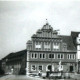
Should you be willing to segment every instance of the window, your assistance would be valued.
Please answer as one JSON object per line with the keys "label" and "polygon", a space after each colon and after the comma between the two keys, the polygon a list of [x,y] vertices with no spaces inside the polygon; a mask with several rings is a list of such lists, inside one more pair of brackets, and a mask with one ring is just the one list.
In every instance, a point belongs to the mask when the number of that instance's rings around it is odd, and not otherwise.
{"label": "window", "polygon": [[40,53],[39,56],[39,58],[44,59],[46,58],[46,54],[44,53]]}
{"label": "window", "polygon": [[42,65],[39,65],[39,70],[43,70],[42,67],[43,69]]}
{"label": "window", "polygon": [[41,49],[41,42],[35,42],[35,48],[37,49]]}
{"label": "window", "polygon": [[32,52],[31,58],[35,57],[34,56]]}
{"label": "window", "polygon": [[45,58],[45,54],[43,54],[43,58]]}
{"label": "window", "polygon": [[61,54],[61,60],[63,58],[63,54]]}
{"label": "window", "polygon": [[64,45],[63,50],[66,51],[67,49],[67,45]]}
{"label": "window", "polygon": [[60,59],[64,59],[64,54],[57,54],[57,58]]}
{"label": "window", "polygon": [[35,59],[37,56],[37,54],[35,54]]}
{"label": "window", "polygon": [[67,44],[65,43],[63,43],[63,51],[66,51],[67,49]]}
{"label": "window", "polygon": [[67,59],[75,59],[75,54],[67,54]]}
{"label": "window", "polygon": [[46,54],[44,52],[43,54],[43,59],[47,58],[46,57]]}
{"label": "window", "polygon": [[32,71],[36,71],[36,65],[31,65],[31,69]]}
{"label": "window", "polygon": [[42,54],[40,54],[40,58],[42,58]]}
{"label": "window", "polygon": [[49,54],[49,58],[55,58],[55,55],[53,54]]}
{"label": "window", "polygon": [[67,56],[67,59],[69,59],[69,53]]}
{"label": "window", "polygon": [[60,48],[60,43],[53,43],[53,50],[59,50]]}
{"label": "window", "polygon": [[75,59],[75,54],[73,54],[73,59]]}
{"label": "window", "polygon": [[49,58],[51,58],[51,54],[49,54]]}
{"label": "window", "polygon": [[37,53],[31,53],[31,58],[33,59],[37,59],[38,55]]}
{"label": "window", "polygon": [[50,50],[50,42],[44,42],[44,49],[46,50]]}
{"label": "window", "polygon": [[60,54],[58,54],[58,59],[60,59]]}
{"label": "window", "polygon": [[70,60],[72,58],[70,54]]}
{"label": "window", "polygon": [[54,54],[52,54],[52,58],[54,58]]}

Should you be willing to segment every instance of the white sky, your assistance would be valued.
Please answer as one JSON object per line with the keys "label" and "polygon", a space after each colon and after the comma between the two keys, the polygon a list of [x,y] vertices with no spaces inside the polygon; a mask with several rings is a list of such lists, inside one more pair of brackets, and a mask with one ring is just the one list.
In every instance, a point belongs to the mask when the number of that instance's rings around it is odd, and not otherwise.
{"label": "white sky", "polygon": [[78,0],[47,0],[49,1],[45,0],[28,0],[24,1],[0,1],[0,59],[7,55],[8,54],[12,52],[20,51],[21,50],[26,49],[26,42],[30,39],[32,35],[36,33],[37,29],[43,28],[42,27],[46,22],[46,18],[47,18],[49,23],[53,28],[54,29],[60,29],[60,31],[59,31],[61,35],[70,35],[71,31],[80,31],[80,1]]}

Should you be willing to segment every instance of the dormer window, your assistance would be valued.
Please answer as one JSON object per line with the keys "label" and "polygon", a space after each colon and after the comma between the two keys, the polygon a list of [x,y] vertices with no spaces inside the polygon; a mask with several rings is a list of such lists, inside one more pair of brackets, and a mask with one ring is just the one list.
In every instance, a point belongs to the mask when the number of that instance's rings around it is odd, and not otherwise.
{"label": "dormer window", "polygon": [[[63,43],[63,51],[66,51],[67,49],[67,44],[65,43]],[[70,47],[70,46],[69,45],[69,47]]]}
{"label": "dormer window", "polygon": [[67,50],[67,45],[64,45],[64,50]]}

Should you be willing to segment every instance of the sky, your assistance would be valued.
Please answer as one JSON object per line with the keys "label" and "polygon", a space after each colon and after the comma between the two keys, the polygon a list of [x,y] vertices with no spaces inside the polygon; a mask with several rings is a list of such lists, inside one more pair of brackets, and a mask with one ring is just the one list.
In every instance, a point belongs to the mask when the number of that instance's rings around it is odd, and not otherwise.
{"label": "sky", "polygon": [[1,59],[7,55],[12,52],[15,52],[20,51],[26,49],[26,42],[31,39],[31,36],[36,33],[37,30],[42,28],[45,23],[46,25],[46,19],[48,19],[48,23],[52,26],[54,30],[58,29],[60,30],[59,33],[61,35],[70,35],[71,33],[71,31],[80,31],[80,1],[78,0],[33,0],[35,1],[31,0],[27,0],[25,1],[0,1],[0,59]]}

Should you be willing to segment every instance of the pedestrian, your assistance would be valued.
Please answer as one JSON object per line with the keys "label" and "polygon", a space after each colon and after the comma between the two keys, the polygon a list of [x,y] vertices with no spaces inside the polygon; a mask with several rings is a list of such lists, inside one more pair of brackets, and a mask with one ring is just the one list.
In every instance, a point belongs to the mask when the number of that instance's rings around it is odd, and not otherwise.
{"label": "pedestrian", "polygon": [[41,76],[41,71],[39,69],[38,75]]}

